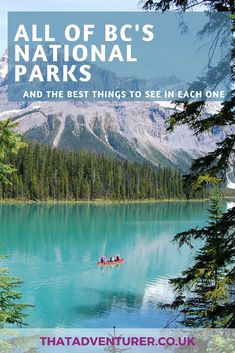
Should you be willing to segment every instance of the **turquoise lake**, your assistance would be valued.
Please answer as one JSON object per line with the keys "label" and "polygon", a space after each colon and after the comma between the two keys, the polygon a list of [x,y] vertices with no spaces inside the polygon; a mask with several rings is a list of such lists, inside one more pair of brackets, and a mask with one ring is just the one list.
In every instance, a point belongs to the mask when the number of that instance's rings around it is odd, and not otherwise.
{"label": "turquoise lake", "polygon": [[[24,282],[22,287],[23,301],[36,306],[28,310],[27,324],[31,327],[110,327],[164,327],[174,313],[162,311],[158,308],[158,302],[170,302],[173,294],[167,280],[177,275],[192,261],[192,252],[187,248],[180,250],[170,242],[175,234],[192,227],[205,225],[208,204],[204,202],[164,202],[160,203],[142,203],[107,205],[0,205],[0,242],[5,244],[2,253],[11,255],[7,263],[12,275],[22,278]],[[126,260],[124,264],[112,267],[98,268],[97,262],[102,254],[108,257],[118,253]]]}

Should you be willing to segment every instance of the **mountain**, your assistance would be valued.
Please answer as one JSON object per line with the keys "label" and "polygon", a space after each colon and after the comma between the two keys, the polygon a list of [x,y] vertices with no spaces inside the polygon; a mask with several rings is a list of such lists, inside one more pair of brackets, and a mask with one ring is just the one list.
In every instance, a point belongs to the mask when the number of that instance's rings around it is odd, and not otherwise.
{"label": "mountain", "polygon": [[[18,123],[17,130],[21,132],[27,140],[43,143],[51,146],[77,150],[86,149],[115,158],[126,158],[131,161],[149,162],[155,165],[166,165],[180,169],[184,172],[187,172],[192,159],[214,149],[216,143],[223,139],[227,132],[216,129],[209,134],[194,136],[192,131],[186,126],[179,127],[171,134],[166,132],[167,118],[175,111],[170,103],[166,102],[62,102],[35,102],[30,104],[9,102],[7,98],[7,76],[0,86],[0,119],[11,118]],[[208,116],[219,108],[219,103],[208,103],[204,115]],[[177,84],[177,80],[174,76],[163,80],[165,85]],[[160,79],[155,79],[151,84],[157,87]],[[1,62],[3,67],[7,60],[2,58]],[[100,79],[105,75],[99,74]],[[131,85],[135,79],[131,78]]]}
{"label": "mountain", "polygon": [[8,69],[8,62],[7,51],[5,51],[5,52],[1,58],[0,61],[0,82],[6,77]]}
{"label": "mountain", "polygon": [[70,102],[37,102],[25,107],[18,106],[0,113],[0,120],[10,117],[18,123],[18,129],[28,140],[68,149],[87,149],[116,158],[126,158],[132,161],[149,161],[156,165],[162,164],[177,167],[186,171],[190,164],[191,158],[202,154],[212,149],[216,141],[220,140],[221,135],[211,137],[207,135],[197,137],[185,126],[178,128],[171,134],[166,133],[166,120],[173,111],[171,107],[163,103],[143,102],[94,102],[74,104]]}

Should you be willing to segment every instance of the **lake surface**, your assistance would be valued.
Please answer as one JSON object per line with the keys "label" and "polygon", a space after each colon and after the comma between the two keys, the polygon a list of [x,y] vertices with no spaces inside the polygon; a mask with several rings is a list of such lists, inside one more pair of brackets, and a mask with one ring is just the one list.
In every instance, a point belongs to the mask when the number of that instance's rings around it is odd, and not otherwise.
{"label": "lake surface", "polygon": [[[171,301],[173,294],[167,280],[177,275],[191,262],[191,251],[186,248],[180,251],[170,242],[174,235],[191,227],[205,225],[208,203],[198,202],[164,202],[154,203],[107,205],[0,205],[0,242],[7,245],[2,252],[11,256],[7,263],[12,275],[21,277],[24,282],[22,289],[24,302],[34,304],[35,308],[28,310],[27,323],[32,327],[114,327],[164,327],[174,313],[159,310],[158,303]],[[118,253],[127,260],[123,265],[113,267],[99,268],[96,262],[103,253],[108,257]]]}

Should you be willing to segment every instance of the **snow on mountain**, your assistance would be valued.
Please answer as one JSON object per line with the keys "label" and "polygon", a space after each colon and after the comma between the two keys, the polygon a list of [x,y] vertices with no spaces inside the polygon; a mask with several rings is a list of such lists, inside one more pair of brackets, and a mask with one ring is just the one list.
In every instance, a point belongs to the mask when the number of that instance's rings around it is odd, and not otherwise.
{"label": "snow on mountain", "polygon": [[1,58],[0,61],[0,81],[4,79],[5,79],[6,76],[8,71],[8,62],[7,51],[5,51],[5,52]]}
{"label": "snow on mountain", "polygon": [[[17,130],[21,132],[26,139],[40,143],[48,144],[52,147],[57,147],[80,150],[87,149],[116,158],[126,158],[132,161],[149,162],[155,165],[166,165],[179,168],[187,173],[192,159],[214,149],[217,142],[221,141],[226,135],[226,131],[217,130],[210,134],[203,134],[198,137],[186,126],[177,127],[172,134],[166,132],[167,119],[176,109],[171,102],[80,102],[74,103],[69,101],[65,102],[37,102],[29,104],[12,102],[8,102],[7,91],[7,79],[0,84],[0,119],[13,118],[18,124]],[[6,79],[7,69],[7,54],[5,54],[0,61],[0,76]],[[219,108],[219,103],[208,103],[203,116],[215,113]],[[156,87],[161,81],[165,84],[179,84],[175,76],[170,78],[153,80]],[[230,171],[228,176],[228,187],[235,187],[235,181],[232,177],[234,170]],[[102,73],[99,78],[102,79]]]}
{"label": "snow on mountain", "polygon": [[173,111],[172,106],[166,107],[165,103],[145,102],[88,102],[84,103],[58,102],[35,102],[24,108],[18,106],[0,113],[0,119],[11,117],[19,124],[17,129],[28,139],[41,143],[45,143],[53,147],[72,148],[79,150],[85,148],[114,157],[125,158],[134,161],[149,161],[156,165],[162,164],[179,167],[185,171],[189,167],[191,158],[202,154],[214,148],[216,142],[220,140],[221,135],[211,136],[205,134],[199,138],[194,136],[191,130],[184,126],[177,128],[172,134],[166,133],[166,120]]}

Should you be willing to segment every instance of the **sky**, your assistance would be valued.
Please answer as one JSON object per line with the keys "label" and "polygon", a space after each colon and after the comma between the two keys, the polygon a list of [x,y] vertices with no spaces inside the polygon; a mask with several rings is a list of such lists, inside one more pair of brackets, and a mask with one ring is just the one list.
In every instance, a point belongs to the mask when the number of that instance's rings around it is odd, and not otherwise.
{"label": "sky", "polygon": [[0,23],[0,31],[1,35],[0,46],[0,55],[4,52],[7,47],[7,12],[10,11],[135,11],[140,10],[140,0],[39,0],[4,0],[1,2]]}

